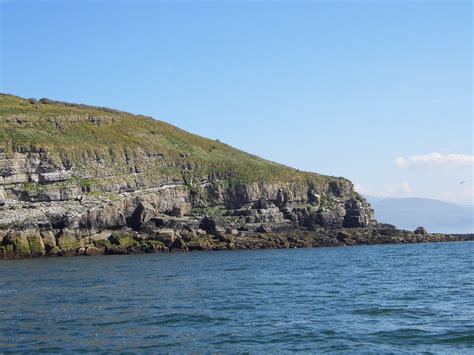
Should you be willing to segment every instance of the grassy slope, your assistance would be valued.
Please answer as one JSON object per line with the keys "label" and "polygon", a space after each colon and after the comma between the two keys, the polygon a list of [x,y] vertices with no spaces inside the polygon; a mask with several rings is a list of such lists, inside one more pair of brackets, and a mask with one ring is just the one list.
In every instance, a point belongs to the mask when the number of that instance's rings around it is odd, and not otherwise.
{"label": "grassy slope", "polygon": [[[7,152],[18,147],[43,147],[53,154],[66,151],[69,156],[80,155],[82,151],[107,152],[115,151],[120,152],[138,150],[162,154],[171,161],[179,160],[192,162],[205,172],[226,172],[245,182],[262,181],[301,182],[310,181],[319,184],[333,178],[313,173],[303,172],[253,156],[222,143],[189,133],[169,124],[151,118],[103,108],[48,101],[36,102],[10,95],[0,94],[0,146]],[[103,122],[100,126],[91,122],[98,119]]]}

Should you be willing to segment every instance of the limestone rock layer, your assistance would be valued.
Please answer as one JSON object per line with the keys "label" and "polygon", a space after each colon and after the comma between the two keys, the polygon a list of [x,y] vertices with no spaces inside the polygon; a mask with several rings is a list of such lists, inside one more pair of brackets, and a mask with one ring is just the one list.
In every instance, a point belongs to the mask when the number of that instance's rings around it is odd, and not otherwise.
{"label": "limestone rock layer", "polygon": [[[210,248],[220,243],[230,246],[234,237],[254,233],[267,236],[275,231],[307,231],[368,228],[376,225],[371,207],[354,189],[352,183],[346,179],[299,171],[240,151],[218,141],[197,136],[160,121],[109,109],[43,100],[24,99],[9,95],[0,95],[0,257],[18,257],[77,253],[92,254],[110,250],[120,251],[122,246],[144,248],[150,251],[175,249]],[[215,229],[202,228],[205,218],[213,218]]]}

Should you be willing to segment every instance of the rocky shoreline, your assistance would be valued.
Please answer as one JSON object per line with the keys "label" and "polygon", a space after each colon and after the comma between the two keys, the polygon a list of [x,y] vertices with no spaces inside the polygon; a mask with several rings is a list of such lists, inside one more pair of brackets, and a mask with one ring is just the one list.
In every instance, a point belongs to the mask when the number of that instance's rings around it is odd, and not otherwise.
{"label": "rocky shoreline", "polygon": [[0,94],[0,229],[0,260],[47,256],[123,254],[185,251],[308,247],[473,240],[472,236],[459,236],[431,234],[422,229],[413,232],[398,230],[393,226],[376,223],[373,210],[366,200],[354,190],[353,184],[345,178],[301,171],[245,153],[220,142],[193,135],[169,124],[146,117],[104,108],[58,102],[45,99],[35,100]]}
{"label": "rocky shoreline", "polygon": [[[131,186],[103,185],[94,189],[89,185],[77,185],[77,179],[71,179],[72,172],[66,173],[56,166],[40,165],[41,160],[34,160],[35,154],[28,153],[24,159],[18,153],[15,159],[3,158],[0,152],[0,172],[3,176],[3,198],[0,202],[0,259],[13,259],[52,256],[99,255],[171,252],[184,252],[198,250],[234,250],[280,248],[325,247],[362,245],[443,242],[474,240],[474,235],[431,234],[422,228],[412,232],[400,230],[390,225],[377,223],[372,209],[363,197],[354,192],[352,184],[346,179],[337,179],[320,186],[309,183],[237,183],[219,176],[209,176],[194,184],[172,180],[160,185],[141,189]],[[31,181],[32,165],[36,174],[43,177],[32,186],[19,179]]]}
{"label": "rocky shoreline", "polygon": [[459,235],[431,234],[421,227],[414,231],[400,230],[391,225],[374,223],[370,226],[359,228],[342,228],[328,229],[317,226],[313,228],[295,226],[291,221],[285,220],[274,222],[237,224],[230,216],[213,217],[205,216],[201,218],[191,217],[176,217],[163,214],[148,216],[150,206],[140,203],[129,221],[130,226],[112,230],[105,229],[89,235],[80,237],[71,230],[65,229],[57,230],[48,222],[40,223],[37,228],[23,229],[14,229],[0,235],[0,259],[16,259],[33,257],[112,255],[198,251],[273,249],[322,247],[334,247],[364,245],[467,241],[474,241],[474,234]]}
{"label": "rocky shoreline", "polygon": [[0,259],[17,259],[37,257],[86,256],[161,253],[201,251],[276,249],[355,246],[360,245],[403,244],[466,241],[474,241],[474,234],[460,235],[432,234],[426,235],[418,235],[412,232],[398,230],[391,235],[385,234],[380,234],[380,229],[368,229],[344,230],[322,231],[318,232],[302,231],[294,232],[290,234],[274,232],[264,233],[250,233],[246,235],[228,233],[218,237],[188,238],[180,238],[173,241],[163,242],[164,237],[156,238],[147,238],[135,232],[129,231],[112,232],[108,238],[92,240],[89,244],[83,246],[58,248],[47,233],[42,233],[43,244],[39,238],[20,238],[12,244],[12,248],[0,246]]}

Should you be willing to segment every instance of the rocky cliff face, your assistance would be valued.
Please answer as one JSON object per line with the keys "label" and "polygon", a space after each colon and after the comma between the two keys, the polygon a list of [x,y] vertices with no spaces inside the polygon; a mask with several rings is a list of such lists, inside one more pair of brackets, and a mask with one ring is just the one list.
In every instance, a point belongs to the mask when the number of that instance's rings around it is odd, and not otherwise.
{"label": "rocky cliff face", "polygon": [[[184,214],[196,208],[211,208],[218,207],[241,212],[254,209],[263,210],[269,209],[301,225],[316,224],[325,228],[350,227],[363,227],[373,223],[373,214],[367,202],[353,191],[352,185],[348,180],[338,179],[317,187],[310,183],[272,182],[258,182],[246,183],[234,180],[232,176],[221,178],[209,176],[191,184],[184,178],[167,180],[167,176],[161,176],[156,185],[144,185],[140,174],[131,174],[125,183],[121,183],[120,176],[116,181],[114,175],[102,177],[101,183],[94,186],[91,178],[78,175],[77,171],[85,167],[76,167],[69,162],[54,162],[46,152],[26,151],[16,152],[10,157],[0,150],[0,178],[1,204],[12,207],[27,203],[34,208],[34,204],[61,202],[80,202],[87,196],[90,203],[95,199],[97,203],[101,200],[121,201],[130,209],[129,204],[139,203],[141,199],[150,201],[159,213]],[[134,196],[131,202],[129,196]]]}
{"label": "rocky cliff face", "polygon": [[[251,156],[218,142],[206,140],[152,120],[112,111],[89,112],[93,109],[48,102],[42,104],[8,96],[0,97],[0,109],[4,105],[0,119],[0,251],[1,258],[78,253],[79,249],[100,252],[120,245],[122,239],[134,244],[141,238],[150,250],[170,248],[186,249],[193,245],[211,245],[213,240],[248,233],[265,233],[270,230],[293,231],[299,230],[314,231],[324,229],[363,228],[375,225],[373,212],[367,202],[356,193],[348,180],[301,172]],[[136,126],[143,129],[134,136],[128,130]]]}
{"label": "rocky cliff face", "polygon": [[[84,173],[87,164],[98,164],[96,160],[77,167],[68,160],[60,161],[49,156],[47,151],[22,149],[9,155],[0,151],[0,251],[7,257],[29,256],[77,252],[78,248],[97,248],[91,241],[100,238],[109,237],[112,232],[119,230],[145,234],[153,239],[161,233],[168,220],[180,218],[180,229],[184,223],[190,233],[206,236],[208,232],[199,227],[201,220],[209,215],[218,215],[230,229],[250,229],[284,227],[289,230],[303,228],[308,230],[365,227],[374,224],[373,212],[365,200],[355,193],[350,181],[338,179],[319,186],[306,182],[241,182],[230,176],[211,175],[195,179],[192,184],[186,179],[192,170],[187,170],[187,175],[180,179],[161,176],[155,179],[155,184],[143,180],[140,173],[132,173],[126,177],[104,174],[100,176]],[[160,217],[164,221],[162,226],[155,226],[149,221]],[[159,245],[168,249],[175,238],[171,238]],[[173,236],[176,229],[172,226]]]}

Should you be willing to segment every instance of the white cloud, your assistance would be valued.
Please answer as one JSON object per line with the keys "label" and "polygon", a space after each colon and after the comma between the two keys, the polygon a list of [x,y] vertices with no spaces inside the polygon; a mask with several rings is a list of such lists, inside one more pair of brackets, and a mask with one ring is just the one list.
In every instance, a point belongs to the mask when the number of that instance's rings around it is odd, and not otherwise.
{"label": "white cloud", "polygon": [[412,189],[408,182],[405,181],[400,184],[400,189],[401,187],[402,192],[407,193],[411,193],[412,191]]}
{"label": "white cloud", "polygon": [[423,168],[442,167],[447,168],[474,167],[474,155],[462,154],[443,154],[435,152],[436,153],[432,153],[423,155],[417,155],[411,156],[407,158],[399,157],[395,159],[396,165],[400,168]]}

